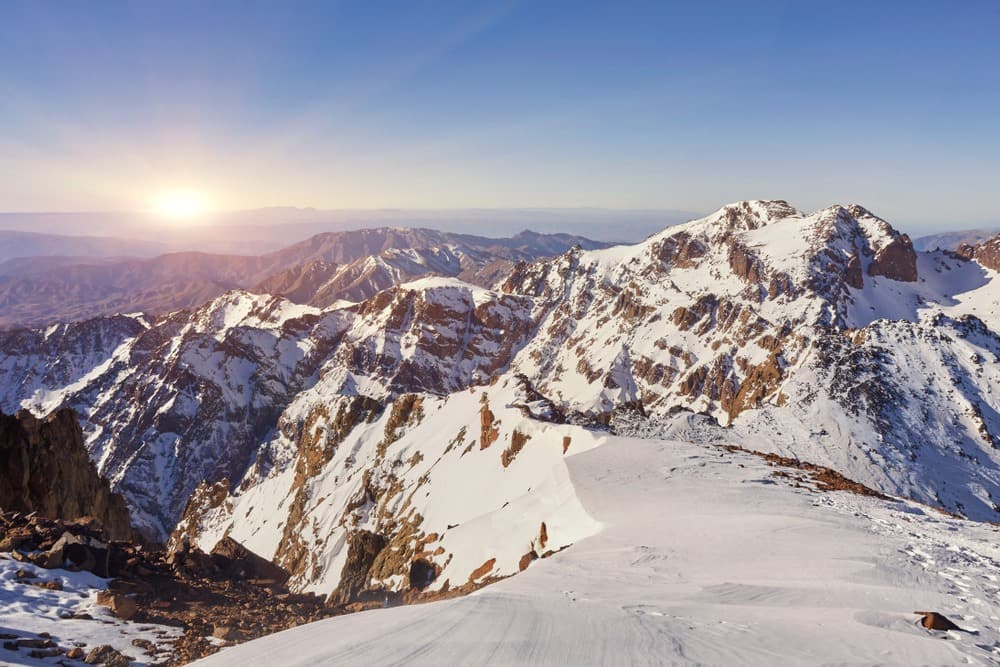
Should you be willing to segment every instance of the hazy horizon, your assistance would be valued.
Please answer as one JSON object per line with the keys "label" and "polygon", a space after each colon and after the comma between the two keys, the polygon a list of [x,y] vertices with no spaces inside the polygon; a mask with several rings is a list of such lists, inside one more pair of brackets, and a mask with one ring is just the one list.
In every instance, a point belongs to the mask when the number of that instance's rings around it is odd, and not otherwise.
{"label": "hazy horizon", "polygon": [[[150,240],[166,236],[167,246],[173,241],[182,245],[194,238],[224,237],[235,229],[244,232],[261,231],[263,237],[243,240],[243,248],[273,249],[281,246],[282,230],[299,229],[295,242],[317,233],[379,227],[402,227],[425,228],[490,237],[510,237],[522,231],[576,234],[597,240],[627,243],[639,241],[670,226],[705,216],[731,202],[723,202],[710,211],[692,211],[676,209],[619,209],[607,207],[565,207],[345,208],[326,209],[313,207],[275,206],[248,209],[207,211],[187,220],[172,220],[150,211],[0,211],[0,230],[73,236],[102,236]],[[914,238],[957,231],[1000,229],[1000,219],[976,220],[945,220],[920,224],[888,219],[893,226]],[[831,201],[826,205],[860,203]],[[797,206],[804,213],[815,211]]]}

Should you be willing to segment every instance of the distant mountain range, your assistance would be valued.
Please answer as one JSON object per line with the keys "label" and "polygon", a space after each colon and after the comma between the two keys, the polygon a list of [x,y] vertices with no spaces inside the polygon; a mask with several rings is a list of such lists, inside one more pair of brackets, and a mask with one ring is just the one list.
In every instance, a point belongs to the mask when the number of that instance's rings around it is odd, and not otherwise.
{"label": "distant mountain range", "polygon": [[52,257],[56,256],[86,258],[129,257],[150,257],[168,252],[169,248],[166,244],[153,241],[126,239],[114,237],[88,236],[72,236],[8,230],[0,229],[0,263],[13,258],[38,257]]}
{"label": "distant mountain range", "polygon": [[[622,210],[591,208],[477,209],[412,209],[322,210],[309,208],[276,207],[211,213],[192,221],[171,221],[150,213],[124,212],[0,213],[0,230],[42,233],[53,235],[114,237],[154,242],[163,248],[160,252],[198,251],[207,253],[248,255],[271,252],[318,234],[384,227],[430,228],[461,234],[481,234],[484,229],[499,237],[527,228],[542,233],[572,233],[604,241],[626,242],[639,240],[667,226],[697,217],[697,213],[675,210]],[[90,254],[80,250],[71,250],[63,254],[82,256]]]}
{"label": "distant mountain range", "polygon": [[1000,229],[977,229],[973,230],[964,230],[945,232],[924,236],[914,239],[914,246],[918,251],[945,250],[955,250],[963,244],[975,245],[994,237],[1000,233]]}
{"label": "distant mountain range", "polygon": [[560,254],[574,246],[592,249],[608,245],[573,235],[526,232],[500,239],[411,228],[380,228],[321,234],[273,253],[251,256],[224,255],[187,252],[166,254],[151,258],[66,257],[16,258],[0,264],[0,328],[39,326],[103,315],[138,312],[157,316],[174,310],[198,306],[233,289],[248,289],[286,296],[300,303],[329,305],[340,300],[359,301],[395,284],[429,275],[460,276],[475,283],[486,284],[516,263]]}

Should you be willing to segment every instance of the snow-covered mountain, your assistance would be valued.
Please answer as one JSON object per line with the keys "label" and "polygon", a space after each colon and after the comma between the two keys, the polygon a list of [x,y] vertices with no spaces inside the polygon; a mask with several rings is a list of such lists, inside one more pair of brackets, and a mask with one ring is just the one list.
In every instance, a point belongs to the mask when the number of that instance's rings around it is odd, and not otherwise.
{"label": "snow-covered mountain", "polygon": [[974,245],[995,237],[1000,231],[995,229],[973,229],[945,232],[918,237],[913,240],[914,246],[918,251],[949,250],[953,251],[963,244]]}
{"label": "snow-covered mountain", "polygon": [[[47,331],[35,332],[28,347],[0,346],[0,364],[27,369],[32,379],[3,387],[4,410],[25,406],[40,414],[62,405],[80,410],[92,455],[149,534],[208,546],[227,534],[291,570],[296,589],[335,594],[341,599],[463,590],[519,570],[600,528],[577,498],[564,458],[603,443],[602,428],[738,445],[826,465],[865,485],[982,520],[997,520],[1000,494],[1000,370],[1000,288],[986,254],[916,253],[909,239],[860,206],[835,206],[807,215],[780,201],[734,203],[703,219],[669,228],[637,245],[591,250],[574,248],[553,259],[519,262],[487,288],[465,283],[464,251],[369,248],[367,257],[345,264],[319,250],[268,287],[310,304],[234,290],[198,308],[147,321],[137,318],[93,356],[75,338],[46,348]],[[419,277],[414,265],[449,277]],[[49,373],[48,364],[68,366],[71,372]]]}

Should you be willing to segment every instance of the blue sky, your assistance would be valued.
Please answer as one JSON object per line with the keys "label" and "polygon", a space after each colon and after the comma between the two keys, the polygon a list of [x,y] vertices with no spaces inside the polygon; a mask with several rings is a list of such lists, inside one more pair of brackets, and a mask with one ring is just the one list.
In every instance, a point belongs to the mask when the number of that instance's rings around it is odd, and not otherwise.
{"label": "blue sky", "polygon": [[564,2],[535,0],[519,2],[210,2],[5,2],[0,5],[0,210],[91,210],[144,208],[161,192],[180,189],[204,193],[214,206],[230,208],[288,205],[328,208],[581,206],[707,210],[743,198],[786,198],[803,209],[856,200],[895,222],[945,226],[1000,222],[994,203],[1000,167],[1000,2]]}

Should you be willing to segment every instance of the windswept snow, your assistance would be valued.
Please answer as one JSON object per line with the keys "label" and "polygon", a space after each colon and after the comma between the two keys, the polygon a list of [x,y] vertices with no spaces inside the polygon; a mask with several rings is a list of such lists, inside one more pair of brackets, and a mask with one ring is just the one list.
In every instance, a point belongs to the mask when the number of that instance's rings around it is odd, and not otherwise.
{"label": "windswept snow", "polygon": [[[422,664],[504,665],[509,664],[883,664],[914,665],[996,664],[1000,657],[1000,556],[996,527],[957,520],[911,502],[878,500],[842,492],[818,493],[772,477],[773,470],[756,457],[682,442],[609,437],[602,446],[567,459],[578,498],[605,530],[548,560],[536,561],[526,572],[465,597],[435,603],[359,613],[304,626],[231,648],[196,664],[210,667],[265,665]],[[930,632],[914,624],[916,610],[940,611],[969,632]]]}

